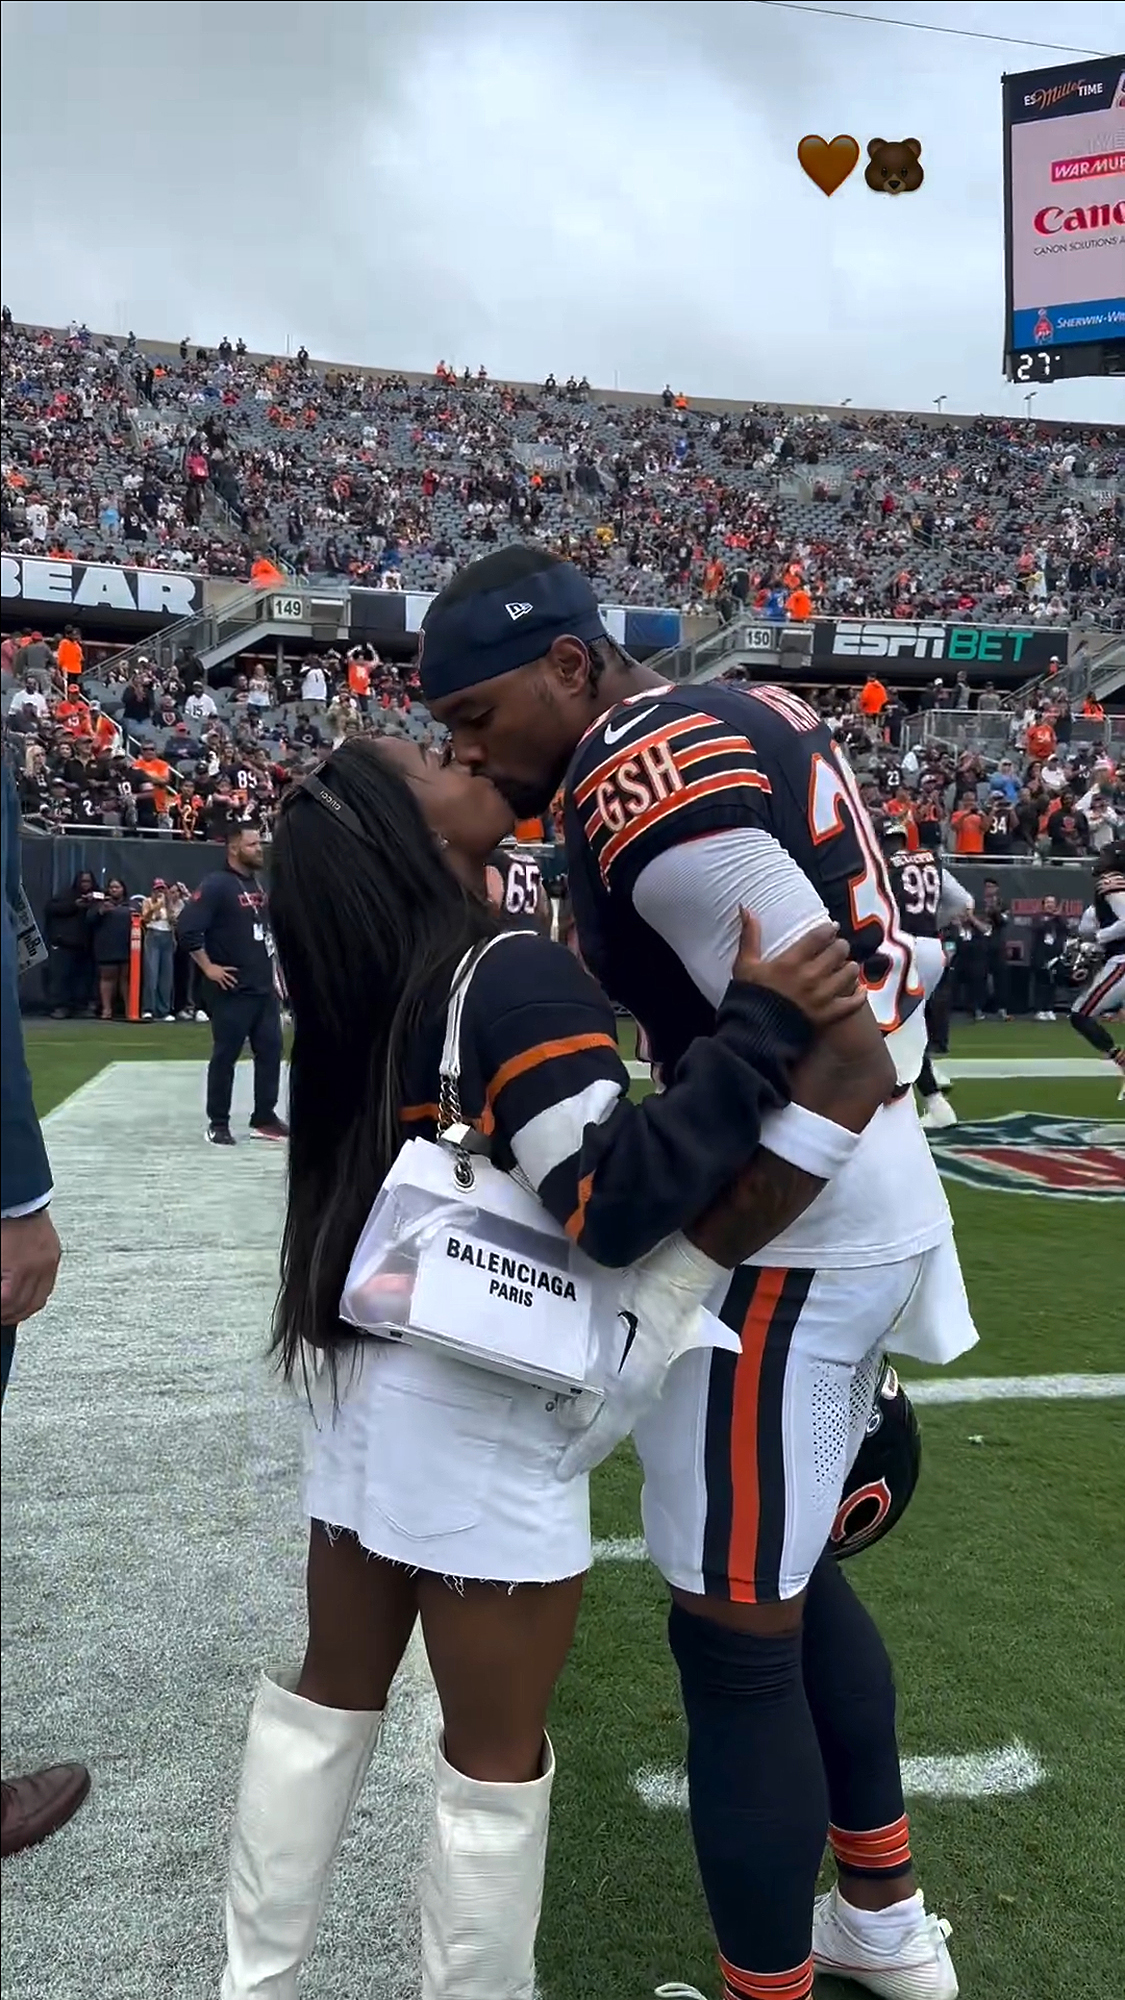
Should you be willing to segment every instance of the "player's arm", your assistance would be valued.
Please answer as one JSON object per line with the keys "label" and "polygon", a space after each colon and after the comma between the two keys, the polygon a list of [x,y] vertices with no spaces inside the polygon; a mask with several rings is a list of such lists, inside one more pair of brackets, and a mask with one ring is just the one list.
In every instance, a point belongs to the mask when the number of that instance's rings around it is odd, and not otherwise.
{"label": "player's arm", "polygon": [[1098,928],[1096,932],[1097,942],[1104,948],[1108,950],[1125,942],[1125,886],[1121,891],[1107,890],[1103,887],[1103,895],[1112,913],[1112,921],[1107,925]]}
{"label": "player's arm", "polygon": [[469,1012],[493,1125],[542,1203],[594,1261],[611,1266],[630,1264],[703,1212],[757,1147],[763,1119],[789,1102],[789,1072],[811,1040],[811,1027],[791,1003],[765,987],[731,980],[720,997],[716,1032],[691,1044],[669,1089],[633,1104],[628,1073],[618,1052],[613,1015],[599,988],[570,953],[529,932],[525,939],[491,956],[474,980]]}
{"label": "player's arm", "polygon": [[[807,1053],[794,1075],[791,1105],[762,1119],[759,1154],[686,1233],[714,1261],[732,1266],[767,1244],[810,1206],[826,1183],[849,1160],[863,1131],[897,1084],[894,1064],[869,1006],[827,1030]],[[639,874],[633,890],[634,907],[675,952],[702,993],[714,1003],[723,988],[735,952],[739,906],[750,909],[761,925],[763,956],[768,960],[828,917],[824,906],[805,874],[764,828],[741,826],[664,848]]]}
{"label": "player's arm", "polygon": [[947,867],[942,866],[941,889],[936,915],[936,922],[939,929],[944,929],[954,923],[968,921],[975,909],[975,901],[969,891],[961,884]]}

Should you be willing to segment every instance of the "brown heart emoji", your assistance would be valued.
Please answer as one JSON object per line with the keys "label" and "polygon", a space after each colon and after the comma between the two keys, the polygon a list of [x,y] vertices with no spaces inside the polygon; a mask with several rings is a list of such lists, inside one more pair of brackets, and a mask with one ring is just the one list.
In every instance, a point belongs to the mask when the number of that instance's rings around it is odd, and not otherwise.
{"label": "brown heart emoji", "polygon": [[807,135],[798,143],[797,154],[799,163],[808,176],[826,196],[831,196],[847,179],[857,164],[860,154],[860,147],[854,138],[848,135],[838,135],[828,142],[818,135]]}

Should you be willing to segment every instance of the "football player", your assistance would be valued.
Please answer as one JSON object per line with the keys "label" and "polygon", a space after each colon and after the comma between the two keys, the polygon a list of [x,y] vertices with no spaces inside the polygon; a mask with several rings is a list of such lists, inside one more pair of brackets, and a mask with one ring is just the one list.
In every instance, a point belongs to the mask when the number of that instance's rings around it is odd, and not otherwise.
{"label": "football player", "polygon": [[[941,932],[951,923],[967,919],[975,907],[973,898],[942,863],[938,851],[924,846],[909,847],[907,829],[901,819],[884,818],[878,828],[891,886],[902,926],[914,940],[916,962],[928,1002],[947,970]],[[921,1123],[924,1130],[947,1129],[957,1124],[957,1115],[944,1094],[950,1080],[934,1068],[928,1039],[916,1085],[924,1106]]]}
{"label": "football player", "polygon": [[500,846],[493,850],[486,865],[486,878],[489,900],[513,917],[521,917],[534,922],[546,932],[551,933],[551,911],[538,860],[530,850]]}
{"label": "football player", "polygon": [[[953,2000],[959,1989],[941,1923],[927,1913],[915,1883],[896,1744],[892,1668],[874,1623],[827,1550],[847,1476],[865,1432],[887,1345],[930,1361],[948,1361],[976,1341],[953,1244],[948,1206],[910,1094],[924,1054],[923,985],[856,782],[828,727],[787,689],[715,685],[675,689],[625,656],[605,631],[591,587],[578,570],[541,549],[511,546],[465,568],[433,601],[424,619],[419,654],[423,693],[461,762],[496,785],[519,815],[541,812],[563,782],[568,874],[581,955],[612,998],[637,1016],[657,1068],[673,1070],[695,1036],[710,1033],[733,958],[742,906],[759,920],[765,957],[830,916],[862,968],[870,1005],[824,1037],[820,1089],[764,1124],[760,1152],[724,1198],[660,1251],[667,1309],[638,1326],[615,1388],[571,1450],[575,1470],[596,1463],[633,1425],[645,1475],[642,1505],[647,1546],[673,1592],[668,1629],[689,1724],[689,1787],[694,1844],[718,1942],[726,2000],[809,2000],[815,1967],[843,1972],[889,2000]],[[685,1313],[704,1298],[740,1336],[740,1353],[684,1352]],[[813,1903],[826,1834],[837,1858],[836,1888]]]}
{"label": "football player", "polygon": [[1087,935],[1105,955],[1102,963],[1072,1003],[1069,1016],[1072,1027],[1100,1053],[1109,1056],[1123,1074],[1118,1101],[1125,1101],[1125,1046],[1117,1046],[1100,1018],[1125,1006],[1125,842],[1116,841],[1102,851],[1094,867],[1095,889],[1092,920],[1085,914],[1079,936]]}

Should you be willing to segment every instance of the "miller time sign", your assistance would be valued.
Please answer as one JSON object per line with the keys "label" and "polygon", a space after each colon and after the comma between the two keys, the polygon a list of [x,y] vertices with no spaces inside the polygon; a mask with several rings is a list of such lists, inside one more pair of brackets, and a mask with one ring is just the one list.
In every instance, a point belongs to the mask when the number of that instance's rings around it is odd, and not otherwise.
{"label": "miller time sign", "polygon": [[814,657],[860,661],[873,668],[878,662],[888,667],[948,662],[956,668],[974,666],[979,670],[1021,668],[1032,671],[1048,665],[1053,654],[1065,661],[1067,648],[1065,631],[1007,627],[942,621],[915,621],[891,619],[818,621],[814,634]]}

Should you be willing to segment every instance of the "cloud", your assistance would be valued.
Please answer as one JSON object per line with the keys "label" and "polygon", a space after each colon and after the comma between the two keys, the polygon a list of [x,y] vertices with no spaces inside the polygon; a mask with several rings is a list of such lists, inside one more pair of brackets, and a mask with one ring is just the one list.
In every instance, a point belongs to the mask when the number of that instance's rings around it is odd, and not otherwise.
{"label": "cloud", "polygon": [[[940,394],[952,409],[1021,410],[1020,392],[1001,382],[1003,281],[1000,73],[1052,62],[1047,54],[726,0],[724,4],[447,4],[298,0],[268,11],[257,4],[133,4],[133,0],[28,0],[3,8],[3,291],[16,316],[59,322],[76,315],[101,330],[213,341],[224,333],[276,351],[305,342],[318,356],[428,369],[440,358],[523,379],[574,370],[603,385],[800,401],[925,408]],[[926,187],[896,201],[870,194],[858,171],[829,202],[799,172],[795,144],[808,131],[922,139]],[[1017,15],[1023,32],[1098,47],[1125,11],[1075,0],[1064,11],[1030,0]],[[1038,392],[1037,415],[1125,416],[1120,385],[1090,381]],[[908,9],[912,18],[979,29],[1016,24],[1011,10],[950,3]]]}

